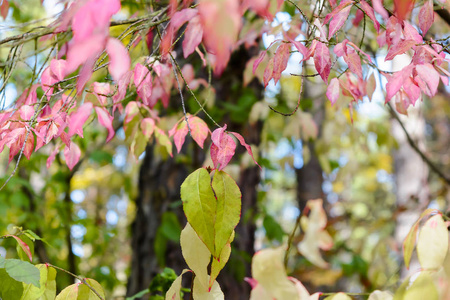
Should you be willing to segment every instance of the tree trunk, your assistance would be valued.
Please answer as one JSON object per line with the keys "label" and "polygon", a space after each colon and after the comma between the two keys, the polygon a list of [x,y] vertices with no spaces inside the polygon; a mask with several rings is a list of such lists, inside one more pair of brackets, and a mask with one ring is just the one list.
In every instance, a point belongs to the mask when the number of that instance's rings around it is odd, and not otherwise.
{"label": "tree trunk", "polygon": [[[161,223],[161,218],[164,212],[169,211],[170,204],[180,200],[180,186],[188,174],[188,170],[186,166],[175,162],[174,158],[162,159],[153,153],[154,149],[151,145],[147,146],[145,156],[141,166],[139,175],[138,196],[136,200],[136,213],[135,220],[132,225],[132,259],[131,272],[128,283],[127,292],[127,296],[131,296],[142,290],[148,288],[153,277],[160,272],[154,246],[157,229]],[[174,269],[179,274],[185,265],[181,252],[180,246],[172,242],[168,241],[168,246],[167,251],[168,255],[167,266]],[[175,213],[182,215],[180,206]]]}

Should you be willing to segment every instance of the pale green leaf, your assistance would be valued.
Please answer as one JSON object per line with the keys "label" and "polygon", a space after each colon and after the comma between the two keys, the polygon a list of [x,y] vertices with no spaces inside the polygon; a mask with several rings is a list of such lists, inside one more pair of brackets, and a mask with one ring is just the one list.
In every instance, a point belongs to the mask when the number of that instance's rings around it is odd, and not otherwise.
{"label": "pale green leaf", "polygon": [[387,291],[383,291],[377,290],[373,292],[372,292],[369,297],[368,300],[391,300],[393,299],[393,295],[389,292]]}
{"label": "pale green leaf", "polygon": [[227,243],[234,229],[237,225],[240,219],[241,209],[241,193],[239,188],[235,181],[226,173],[222,171],[216,171],[212,181],[212,187],[217,198],[216,222],[214,227],[215,231],[215,253],[214,257],[218,257],[221,253],[223,248]]}
{"label": "pale green leaf", "polygon": [[103,289],[99,283],[93,279],[85,278],[86,282],[90,285],[90,287],[85,284],[81,283],[78,287],[78,295],[77,299],[80,300],[98,300],[99,298],[94,291],[90,288],[93,288],[104,300],[105,298],[105,294]]}
{"label": "pale green leaf", "polygon": [[258,252],[253,256],[251,267],[252,271],[252,277],[261,285],[262,285],[267,292],[272,297],[278,299],[290,299],[294,300],[299,298],[297,289],[294,283],[288,279],[286,273],[283,262],[285,252],[283,248],[278,248],[274,249],[265,249]]}
{"label": "pale green leaf", "polygon": [[414,247],[415,245],[417,233],[420,221],[425,217],[432,213],[438,211],[435,209],[426,209],[421,215],[417,221],[414,224],[407,235],[403,243],[403,254],[406,267],[409,268],[409,265]]}
{"label": "pale green leaf", "polygon": [[215,281],[210,289],[206,286],[202,285],[197,277],[194,278],[193,291],[193,298],[196,300],[224,300],[224,295],[217,281]]}
{"label": "pale green leaf", "polygon": [[209,280],[207,268],[210,262],[211,254],[207,247],[205,245],[200,239],[189,223],[187,223],[185,227],[181,232],[180,241],[182,252],[182,254],[186,262],[190,269],[194,272],[196,277],[204,286],[208,286],[208,280]]}
{"label": "pale green leaf", "polygon": [[409,288],[407,288],[403,298],[405,300],[438,300],[439,297],[437,289],[430,275],[422,271],[420,274],[414,281]]}
{"label": "pale green leaf", "polygon": [[165,300],[181,300],[180,292],[181,288],[182,278],[183,274],[184,274],[190,270],[184,269],[180,275],[180,276],[177,277],[167,292],[165,298]]}
{"label": "pale green leaf", "polygon": [[21,300],[33,300],[37,299],[43,295],[45,291],[48,273],[48,269],[47,265],[43,264],[36,265],[40,272],[40,288],[37,287],[32,284],[23,284],[24,288],[24,289]]}
{"label": "pale green leaf", "polygon": [[431,217],[420,230],[417,246],[417,252],[420,265],[424,269],[436,269],[442,266],[448,250],[449,245],[448,244],[449,237],[447,228],[441,215],[438,214]]}
{"label": "pale green leaf", "polygon": [[207,247],[214,256],[214,237],[215,235],[214,228],[216,213],[216,207],[217,205],[215,196],[211,187],[211,181],[209,173],[205,169],[200,168],[189,175],[181,186],[181,198],[183,202],[183,209],[186,215],[188,221],[199,237]]}
{"label": "pale green leaf", "polygon": [[1,255],[0,258],[0,268],[4,268],[5,260]]}
{"label": "pale green leaf", "polygon": [[5,269],[9,276],[14,279],[21,282],[28,284],[32,284],[39,288],[40,286],[40,272],[35,266],[28,262],[16,259],[6,259],[5,264]]}
{"label": "pale green leaf", "polygon": [[48,267],[47,276],[47,280],[45,284],[45,289],[43,294],[40,298],[40,300],[54,300],[56,296],[56,274],[57,274],[56,270],[52,267]]}
{"label": "pale green leaf", "polygon": [[77,300],[78,295],[78,291],[80,283],[76,283],[71,285],[70,285],[62,290],[56,297],[55,300]]}

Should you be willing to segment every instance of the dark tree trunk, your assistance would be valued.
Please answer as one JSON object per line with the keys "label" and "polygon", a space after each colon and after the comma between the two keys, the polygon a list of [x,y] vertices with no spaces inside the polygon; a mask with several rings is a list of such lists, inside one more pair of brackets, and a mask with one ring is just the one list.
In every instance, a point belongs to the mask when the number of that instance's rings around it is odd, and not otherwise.
{"label": "dark tree trunk", "polygon": [[[131,296],[142,290],[148,288],[152,279],[160,270],[155,252],[154,244],[157,230],[161,222],[161,218],[164,212],[169,211],[171,204],[180,200],[180,186],[188,174],[188,168],[182,164],[177,163],[171,158],[164,160],[153,154],[153,146],[147,146],[145,156],[140,169],[139,178],[139,192],[136,202],[136,214],[134,223],[132,225],[132,259],[131,272],[128,283],[127,292],[127,296]],[[167,266],[172,268],[179,274],[185,265],[181,252],[180,246],[169,241],[167,251],[168,255]],[[180,206],[175,213],[182,215]]]}

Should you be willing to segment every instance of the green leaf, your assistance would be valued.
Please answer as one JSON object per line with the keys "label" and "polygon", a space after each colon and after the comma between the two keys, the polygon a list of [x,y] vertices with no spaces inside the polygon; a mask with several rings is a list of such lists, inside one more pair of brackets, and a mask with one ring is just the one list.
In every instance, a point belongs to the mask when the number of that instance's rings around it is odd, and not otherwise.
{"label": "green leaf", "polygon": [[55,300],[77,300],[79,287],[80,283],[77,283],[70,285],[62,290],[56,297]]}
{"label": "green leaf", "polygon": [[45,288],[44,293],[41,297],[40,300],[54,300],[56,296],[56,274],[57,274],[56,270],[52,267],[48,267],[47,276],[47,280],[45,284]]}
{"label": "green leaf", "polygon": [[164,235],[165,237],[174,242],[179,243],[181,231],[181,226],[175,213],[171,212],[166,212],[162,215],[162,219],[160,227],[161,231]]}
{"label": "green leaf", "polygon": [[209,278],[207,269],[211,259],[211,253],[198,236],[189,223],[187,223],[185,227],[181,233],[180,242],[183,256],[186,262],[190,269],[194,272],[196,277],[200,281],[203,286],[208,286],[208,282]]}
{"label": "green leaf", "polygon": [[5,269],[1,268],[0,271],[0,295],[2,299],[15,299],[19,298],[19,300],[23,292],[23,285],[22,283],[15,280],[9,276]]}
{"label": "green leaf", "polygon": [[105,294],[103,289],[99,283],[93,279],[89,279],[85,278],[86,282],[91,286],[89,287],[88,285],[84,284],[83,283],[78,286],[78,300],[98,300],[99,298],[90,287],[92,287],[104,300],[105,298]]}
{"label": "green leaf", "polygon": [[215,258],[219,257],[223,248],[228,242],[232,234],[240,219],[241,211],[241,193],[239,188],[235,181],[226,173],[222,171],[216,171],[212,181],[212,187],[217,198],[217,204],[216,219],[214,228],[215,232],[215,251],[213,254]]}
{"label": "green leaf", "polygon": [[417,221],[414,224],[407,235],[403,243],[403,254],[406,267],[409,268],[409,265],[414,247],[415,245],[418,228],[421,220],[425,217],[432,213],[438,211],[435,209],[426,209],[421,215]]}
{"label": "green leaf", "polygon": [[0,268],[4,268],[5,260],[1,255],[0,258]]}
{"label": "green leaf", "polygon": [[21,282],[28,284],[32,284],[39,288],[40,288],[40,271],[33,265],[28,262],[16,259],[6,259],[5,264],[5,269],[9,276],[14,279]]}
{"label": "green leaf", "polygon": [[438,214],[431,217],[420,230],[417,246],[418,261],[423,269],[437,269],[442,267],[448,250],[448,231],[441,215]]}
{"label": "green leaf", "polygon": [[229,243],[223,247],[222,251],[219,257],[219,259],[213,258],[211,265],[211,273],[209,281],[209,288],[211,288],[220,272],[224,267],[228,261],[229,258],[231,253],[231,246]]}
{"label": "green leaf", "polygon": [[266,232],[266,235],[269,240],[276,240],[280,242],[282,242],[285,233],[279,224],[272,216],[268,215],[267,214],[264,218],[263,223],[264,228]]}
{"label": "green leaf", "polygon": [[40,272],[40,288],[37,287],[32,284],[23,284],[24,289],[21,300],[33,300],[37,299],[43,295],[45,291],[46,287],[47,280],[48,274],[48,269],[47,265],[43,264],[36,265]]}
{"label": "green leaf", "polygon": [[205,169],[201,168],[195,171],[188,176],[181,186],[181,198],[183,202],[183,209],[189,223],[206,246],[213,255],[215,254],[215,242],[215,235],[214,228],[216,216],[216,209],[217,205],[215,196],[211,187],[211,181],[209,173]]}
{"label": "green leaf", "polygon": [[149,293],[149,289],[144,289],[146,290],[143,290],[130,297],[127,297],[126,300],[132,300],[143,297],[145,295]]}
{"label": "green leaf", "polygon": [[32,240],[25,234],[21,236],[20,241],[16,239],[18,243],[16,250],[20,259],[25,260],[29,259],[31,263],[32,259],[32,255],[34,254],[34,244]]}

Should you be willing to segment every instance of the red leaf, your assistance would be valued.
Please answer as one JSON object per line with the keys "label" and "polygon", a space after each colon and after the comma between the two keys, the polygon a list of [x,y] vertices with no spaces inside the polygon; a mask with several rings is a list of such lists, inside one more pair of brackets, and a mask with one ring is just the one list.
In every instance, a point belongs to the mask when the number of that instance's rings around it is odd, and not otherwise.
{"label": "red leaf", "polygon": [[203,29],[200,22],[200,18],[198,17],[194,17],[188,24],[186,28],[184,39],[182,45],[184,58],[186,58],[195,51],[196,47],[201,43],[203,36]]}
{"label": "red leaf", "polygon": [[8,14],[9,8],[9,4],[8,0],[3,0],[2,5],[0,7],[0,13],[3,18],[6,19],[6,18]]}
{"label": "red leaf", "polygon": [[413,0],[394,0],[395,9],[397,18],[401,21],[405,20],[408,16],[411,11],[412,11],[414,4],[415,1]]}
{"label": "red leaf", "polygon": [[220,171],[224,169],[234,155],[235,152],[236,144],[232,137],[225,132],[226,128],[226,124],[223,128],[219,128],[213,131],[211,138],[212,138],[212,143],[210,152],[211,154],[211,158],[213,162],[215,168]]}
{"label": "red leaf", "polygon": [[352,6],[347,6],[334,15],[331,21],[329,26],[329,30],[328,39],[332,39],[331,38],[343,25],[348,18]]}
{"label": "red leaf", "polygon": [[320,42],[318,42],[314,53],[314,58],[315,66],[322,79],[326,82],[327,82],[331,67],[331,59],[328,47],[324,43]]}
{"label": "red leaf", "polygon": [[426,0],[424,4],[420,10],[418,17],[419,21],[419,26],[422,31],[423,36],[426,36],[425,35],[433,23],[434,21],[433,1],[431,0]]}
{"label": "red leaf", "polygon": [[32,256],[31,251],[28,245],[24,242],[18,237],[14,235],[5,235],[8,236],[13,237],[17,242],[22,249],[27,255],[30,260],[30,263],[32,260]]}
{"label": "red leaf", "polygon": [[334,105],[339,97],[340,91],[340,87],[338,78],[332,78],[328,86],[326,94],[332,105]]}
{"label": "red leaf", "polygon": [[108,135],[106,141],[107,142],[108,142],[114,137],[115,133],[112,124],[113,117],[106,111],[106,109],[98,107],[95,107],[95,110],[98,116],[98,120],[100,124],[108,130]]}
{"label": "red leaf", "polygon": [[175,124],[173,128],[169,131],[169,137],[174,136],[174,143],[177,149],[178,154],[180,152],[183,144],[184,144],[186,135],[187,135],[189,130],[186,124],[186,122],[184,119],[179,123]]}
{"label": "red leaf", "polygon": [[280,80],[282,71],[286,69],[288,61],[290,54],[290,44],[286,43],[281,43],[276,52],[274,57],[272,78],[274,79],[275,84]]}
{"label": "red leaf", "polygon": [[114,38],[109,38],[106,47],[106,51],[110,57],[110,61],[108,69],[111,74],[113,79],[117,82],[121,79],[130,68],[131,62],[129,54],[127,50],[122,43],[118,40]]}
{"label": "red leaf", "polygon": [[64,155],[66,163],[70,170],[74,169],[73,168],[78,162],[81,155],[81,153],[80,149],[76,143],[71,142],[69,147],[66,146],[64,150]]}
{"label": "red leaf", "polygon": [[250,155],[257,166],[258,165],[261,169],[261,167],[257,162],[254,157],[253,154],[251,147],[251,146],[246,143],[244,138],[240,134],[235,132],[231,132],[239,141],[241,145],[245,147],[247,151]]}
{"label": "red leaf", "polygon": [[68,132],[68,136],[71,137],[75,134],[77,134],[81,137],[83,138],[83,126],[87,119],[90,117],[91,111],[93,107],[92,103],[88,102],[86,102],[70,115],[68,124],[69,123],[70,124]]}

